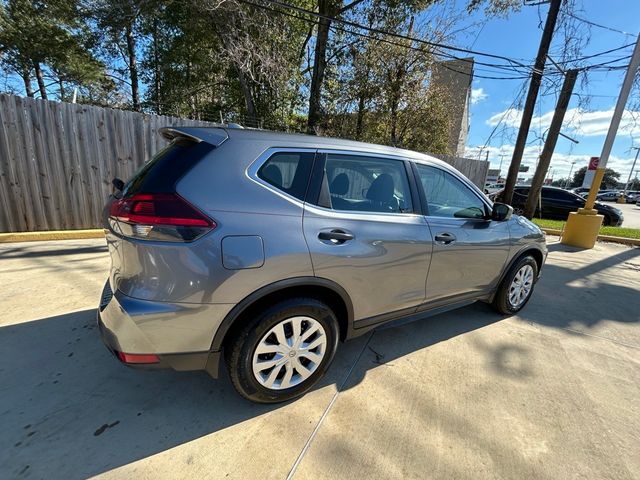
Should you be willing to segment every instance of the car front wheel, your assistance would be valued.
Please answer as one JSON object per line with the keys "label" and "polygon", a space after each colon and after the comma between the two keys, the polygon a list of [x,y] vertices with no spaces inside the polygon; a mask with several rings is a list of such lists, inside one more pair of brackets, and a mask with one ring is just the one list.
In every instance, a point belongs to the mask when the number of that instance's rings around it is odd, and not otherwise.
{"label": "car front wheel", "polygon": [[538,273],[538,267],[534,257],[527,255],[519,259],[511,268],[502,281],[499,287],[493,302],[494,308],[499,312],[505,314],[515,314],[524,307],[529,300],[533,292]]}
{"label": "car front wheel", "polygon": [[227,358],[229,373],[233,384],[238,393],[249,400],[260,403],[275,403],[289,400],[307,392],[325,373],[336,351],[339,334],[337,320],[331,309],[321,301],[311,298],[295,298],[280,302],[250,318],[233,340]]}

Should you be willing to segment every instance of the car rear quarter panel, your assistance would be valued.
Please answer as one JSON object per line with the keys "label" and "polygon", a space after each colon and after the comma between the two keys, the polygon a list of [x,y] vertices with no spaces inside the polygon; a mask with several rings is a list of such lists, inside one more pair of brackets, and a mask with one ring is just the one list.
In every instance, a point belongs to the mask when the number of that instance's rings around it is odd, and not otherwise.
{"label": "car rear quarter panel", "polygon": [[[224,142],[177,183],[178,193],[214,220],[217,226],[213,231],[191,243],[183,244],[129,240],[120,242],[120,255],[127,270],[120,273],[116,287],[127,295],[139,299],[168,302],[211,303],[236,303],[254,291],[278,279],[313,275],[309,253],[302,232],[302,207],[286,197],[275,194],[271,190],[249,178],[246,173],[247,166],[269,146],[255,141]],[[221,245],[224,238],[234,236],[259,237],[263,245],[264,263],[258,267],[254,258],[246,261],[252,268],[227,268],[223,265]]]}

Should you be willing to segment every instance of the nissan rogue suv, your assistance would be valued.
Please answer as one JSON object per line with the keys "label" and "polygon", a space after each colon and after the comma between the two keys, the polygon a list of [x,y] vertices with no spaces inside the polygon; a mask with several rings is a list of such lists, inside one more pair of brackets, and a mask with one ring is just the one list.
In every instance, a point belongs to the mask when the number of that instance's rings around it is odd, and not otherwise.
{"label": "nissan rogue suv", "polygon": [[121,362],[131,367],[206,371],[215,378],[224,360],[236,391],[251,401],[270,403],[287,400],[307,392],[328,368],[340,341],[351,339],[385,323],[413,317],[417,319],[479,301],[489,302],[503,315],[520,311],[530,298],[547,254],[544,235],[532,222],[512,214],[511,206],[490,202],[478,188],[452,167],[427,155],[399,149],[336,139],[231,128],[199,128],[177,127],[160,130],[171,143],[125,183],[115,179],[116,191],[105,206],[104,219],[112,264],[98,309],[98,324],[105,344]]}

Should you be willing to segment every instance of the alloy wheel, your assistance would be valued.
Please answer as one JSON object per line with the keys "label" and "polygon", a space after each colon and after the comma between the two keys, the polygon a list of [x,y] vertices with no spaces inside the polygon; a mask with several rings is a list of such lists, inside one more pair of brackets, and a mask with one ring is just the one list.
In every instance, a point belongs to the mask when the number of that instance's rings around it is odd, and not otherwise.
{"label": "alloy wheel", "polygon": [[518,308],[525,302],[532,290],[534,278],[534,271],[532,265],[524,265],[516,273],[509,288],[508,299],[509,297],[509,302],[513,308]]}
{"label": "alloy wheel", "polygon": [[256,379],[263,387],[274,390],[281,390],[297,386],[311,376],[318,368],[326,354],[327,348],[327,335],[322,325],[316,320],[307,316],[297,316],[283,320],[268,331],[259,342],[253,354],[252,365],[252,370]]}

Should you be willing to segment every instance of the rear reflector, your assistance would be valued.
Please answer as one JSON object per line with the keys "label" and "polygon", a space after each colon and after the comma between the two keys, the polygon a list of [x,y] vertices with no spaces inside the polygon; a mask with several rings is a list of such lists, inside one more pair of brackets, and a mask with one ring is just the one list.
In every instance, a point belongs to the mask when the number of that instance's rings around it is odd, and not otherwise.
{"label": "rear reflector", "polygon": [[161,362],[157,355],[149,354],[130,354],[122,352],[116,352],[117,357],[124,363],[133,364],[153,364]]}

